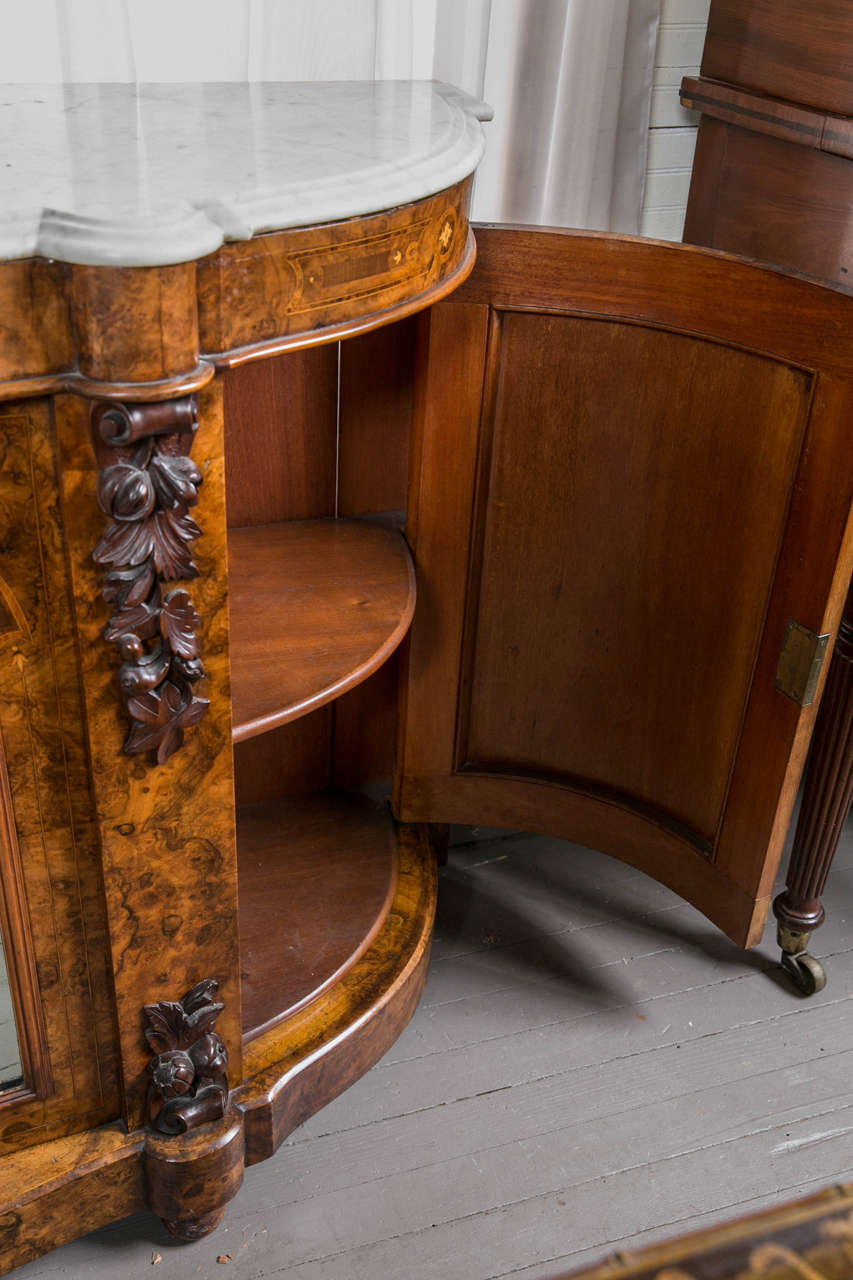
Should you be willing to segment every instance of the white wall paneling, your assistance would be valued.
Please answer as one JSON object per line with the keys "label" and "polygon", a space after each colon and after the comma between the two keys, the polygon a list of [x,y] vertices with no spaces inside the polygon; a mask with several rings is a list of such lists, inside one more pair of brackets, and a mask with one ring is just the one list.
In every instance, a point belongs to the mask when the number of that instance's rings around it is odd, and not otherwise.
{"label": "white wall paneling", "polygon": [[648,161],[641,227],[642,235],[679,241],[682,236],[698,123],[698,113],[688,112],[679,104],[679,88],[684,75],[698,75],[711,0],[662,0],[661,19],[655,63],[651,108]]}

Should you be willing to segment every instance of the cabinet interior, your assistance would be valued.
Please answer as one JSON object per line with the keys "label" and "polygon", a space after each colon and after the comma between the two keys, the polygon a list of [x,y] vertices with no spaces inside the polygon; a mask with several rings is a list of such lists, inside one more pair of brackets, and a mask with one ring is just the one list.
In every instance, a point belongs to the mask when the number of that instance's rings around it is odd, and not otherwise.
{"label": "cabinet interior", "polygon": [[394,760],[399,645],[408,629],[415,603],[414,570],[401,531],[405,516],[413,390],[415,317],[342,343],[310,348],[226,371],[224,395],[229,547],[233,729],[237,822],[244,1037],[248,1040],[301,1009],[337,981],[368,947],[389,909],[397,877],[396,842],[386,796]]}

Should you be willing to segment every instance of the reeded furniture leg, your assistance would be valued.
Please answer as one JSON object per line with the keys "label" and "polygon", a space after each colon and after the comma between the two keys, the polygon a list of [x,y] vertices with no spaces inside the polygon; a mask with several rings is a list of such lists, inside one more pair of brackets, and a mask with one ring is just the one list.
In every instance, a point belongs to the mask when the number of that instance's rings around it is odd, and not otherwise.
{"label": "reeded furniture leg", "polygon": [[820,899],[853,798],[853,588],[850,588],[817,721],[787,879],[787,888],[774,900],[773,909],[778,922],[778,941],[782,951],[782,966],[806,995],[823,989],[827,978],[822,965],[807,952],[811,932],[822,924],[825,914]]}

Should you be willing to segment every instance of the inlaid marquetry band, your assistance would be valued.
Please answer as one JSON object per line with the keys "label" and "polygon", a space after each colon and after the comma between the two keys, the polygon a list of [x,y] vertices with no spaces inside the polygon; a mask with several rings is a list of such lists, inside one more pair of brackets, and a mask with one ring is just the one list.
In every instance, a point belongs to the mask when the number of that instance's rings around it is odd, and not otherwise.
{"label": "inlaid marquetry band", "polygon": [[163,593],[166,582],[194,578],[199,573],[192,557],[191,544],[202,532],[188,512],[197,502],[202,473],[189,455],[198,419],[194,396],[163,402],[129,404],[98,402],[91,409],[93,439],[101,467],[97,490],[99,505],[110,521],[92,557],[107,572],[103,596],[114,610],[104,632],[105,639],[117,645],[122,659],[118,679],[123,707],[131,722],[123,749],[129,755],[148,754],[160,765],[182,746],[185,730],[198,723],[207,712],[209,701],[196,695],[194,685],[205,676],[199,637],[201,622],[188,592],[182,587]]}

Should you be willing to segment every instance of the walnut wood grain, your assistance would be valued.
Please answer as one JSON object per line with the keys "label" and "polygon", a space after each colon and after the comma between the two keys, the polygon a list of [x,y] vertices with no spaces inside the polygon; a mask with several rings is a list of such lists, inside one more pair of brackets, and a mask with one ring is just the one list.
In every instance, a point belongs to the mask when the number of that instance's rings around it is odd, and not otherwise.
{"label": "walnut wood grain", "polygon": [[[483,229],[478,268],[454,300],[425,316],[409,528],[422,591],[411,643],[397,805],[405,820],[482,822],[559,833],[622,857],[668,883],[746,945],[759,935],[814,714],[773,690],[774,671],[789,616],[820,632],[837,627],[853,549],[847,531],[853,479],[846,465],[853,386],[844,331],[852,313],[848,298],[723,257],[608,236]],[[809,312],[823,315],[819,334],[810,334]]]}
{"label": "walnut wood grain", "polygon": [[334,734],[330,761],[331,767],[329,784],[336,787],[356,787],[375,782],[385,782],[392,777],[395,757],[398,710],[397,703],[400,684],[400,660],[404,643],[369,679],[347,692],[333,704],[334,718]]}
{"label": "walnut wood grain", "polygon": [[142,1132],[128,1134],[120,1125],[104,1126],[79,1135],[58,1139],[8,1157],[0,1166],[0,1269],[4,1273],[79,1235],[130,1214],[148,1208],[162,1217],[168,1229],[182,1240],[197,1239],[218,1224],[228,1203],[243,1182],[244,1142],[242,1116],[231,1110],[222,1120],[199,1131],[176,1138]]}
{"label": "walnut wood grain", "polygon": [[[10,401],[3,461],[15,503],[36,525],[11,543],[1,571],[0,643],[16,660],[0,669],[0,712],[52,1072],[51,1097],[16,1101],[0,1137],[10,1152],[37,1141],[28,1175],[4,1162],[0,1175],[12,1174],[0,1259],[10,1266],[114,1216],[150,1204],[183,1239],[211,1228],[242,1176],[243,1132],[238,1116],[222,1145],[213,1124],[162,1152],[139,1133],[146,1083],[142,1007],[161,1005],[209,974],[221,983],[225,1006],[217,1024],[229,1051],[232,1082],[243,1079],[230,728],[222,440],[222,388],[205,351],[236,367],[286,347],[310,345],[387,323],[443,297],[470,271],[475,254],[466,218],[470,181],[408,209],[304,232],[256,238],[244,259],[227,247],[204,263],[141,269],[62,267],[40,261],[0,265],[3,307],[0,399]],[[209,686],[221,699],[156,779],[142,761],[123,761],[117,753],[121,733],[100,638],[107,617],[87,554],[103,531],[93,503],[98,469],[87,434],[88,398],[141,409],[200,392],[200,426],[193,455],[203,475],[194,603],[202,622]],[[386,1048],[410,1015],[423,984],[434,903],[434,866],[420,834],[406,831],[401,874],[393,889],[386,868],[382,902],[316,999],[250,1045],[264,1078],[244,1092],[259,1146],[353,1081]],[[265,441],[280,446],[282,419],[316,416],[304,435],[301,464],[280,453],[267,498],[283,519],[306,494],[311,516],[334,511],[333,350],[303,360],[300,399],[277,398],[282,383],[268,383]],[[229,412],[241,439],[234,456],[239,477],[260,454],[243,400],[262,396],[263,377],[236,373]],[[392,650],[412,605],[411,567],[396,578],[408,602],[358,679]],[[303,717],[332,777],[331,708]],[[221,307],[237,351],[201,340],[198,329]],[[132,1132],[98,1128],[71,1138],[60,1136],[121,1115]],[[247,477],[247,523],[260,518]],[[266,788],[282,783],[288,766],[267,771]],[[304,274],[295,294],[285,284],[294,268]]]}
{"label": "walnut wood grain", "polygon": [[242,1185],[244,1166],[244,1134],[241,1114],[231,1110],[219,1120],[176,1138],[154,1133],[148,1137],[143,1152],[147,1207],[160,1216],[169,1232],[184,1242],[199,1239],[214,1229],[222,1219],[227,1205]]}
{"label": "walnut wood grain", "polygon": [[201,389],[213,376],[213,363],[224,367],[364,332],[410,314],[445,296],[471,272],[476,252],[467,219],[471,178],[411,206],[316,227],[274,232],[226,246],[199,262],[147,268],[70,266],[36,258],[0,264],[0,400],[71,391],[101,399],[165,400]]}
{"label": "walnut wood grain", "polygon": [[763,94],[751,93],[734,86],[686,76],[682,82],[680,96],[683,106],[760,134],[766,134],[786,141],[849,158],[853,157],[853,120],[817,111]]}
{"label": "walnut wood grain", "polygon": [[71,392],[94,399],[120,401],[134,400],[144,403],[156,403],[196,392],[213,380],[217,371],[212,364],[201,361],[193,369],[170,378],[143,383],[118,380],[108,381],[86,378],[74,369],[66,373],[41,377],[16,379],[0,383],[0,403],[7,400],[28,399],[52,393]]}
{"label": "walnut wood grain", "polygon": [[[38,1009],[22,1008],[20,1034],[39,1057],[41,1018],[50,1054],[39,1070],[42,1097],[19,1101],[0,1112],[0,1167],[10,1152],[116,1118],[120,1111],[116,1037],[107,956],[106,919],[102,890],[96,815],[90,791],[73,601],[64,547],[65,531],[56,471],[54,429],[47,401],[0,405],[0,579],[12,626],[0,633],[0,723],[19,860],[22,916],[10,931],[22,964],[27,967],[27,943],[16,932],[28,933],[39,984]],[[14,877],[6,883],[14,894]]]}
{"label": "walnut wood grain", "polygon": [[312,711],[364,680],[386,660],[406,634],[414,611],[415,595],[414,573],[404,540],[393,530],[359,521],[317,521],[232,530],[229,536],[234,740],[240,741]]}
{"label": "walnut wood grain", "polygon": [[238,843],[240,890],[240,938],[244,1037],[252,1039],[316,999],[357,963],[383,925],[397,888],[397,840],[385,806],[360,796],[331,792],[302,798],[292,798],[238,810]]}
{"label": "walnut wood grain", "polygon": [[52,1140],[5,1157],[0,1164],[0,1269],[4,1273],[39,1257],[46,1252],[112,1220],[146,1208],[142,1154],[146,1135],[139,1133],[129,1135],[119,1123]]}
{"label": "walnut wood grain", "polygon": [[424,830],[417,825],[397,829],[399,863],[396,889],[383,923],[365,954],[336,983],[293,1016],[246,1044],[244,1052],[247,1085],[233,1098],[245,1121],[247,1165],[267,1158],[294,1128],[363,1075],[397,1038],[413,1014],[425,983],[436,900],[436,865]]}
{"label": "walnut wood grain", "polygon": [[87,554],[102,532],[95,499],[96,459],[87,438],[88,404],[75,396],[58,398],[57,411],[66,535],[74,589],[94,794],[97,805],[127,1122],[132,1126],[141,1123],[145,1099],[147,1055],[140,1027],[142,1006],[173,998],[207,976],[219,982],[225,1007],[218,1026],[229,1053],[231,1079],[240,1081],[240,1006],[232,759],[230,741],[227,593],[221,386],[214,382],[201,393],[194,457],[204,477],[197,514],[206,534],[195,545],[199,575],[193,585],[193,600],[204,622],[203,641],[212,707],[180,751],[158,768],[121,756],[123,728],[115,697],[111,663],[106,661],[100,634],[107,620],[99,592],[99,573]]}
{"label": "walnut wood grain", "polygon": [[[469,602],[465,660],[470,667],[458,711],[455,770],[525,775],[580,780],[648,813],[708,854],[716,843],[803,430],[811,380],[785,366],[672,333],[570,317],[503,315],[494,343],[500,353],[494,406],[481,427],[480,448],[489,470],[481,476],[477,600]],[[544,671],[559,673],[560,688],[572,688],[571,698],[541,698]],[[717,515],[727,502],[740,514],[737,522],[718,522]],[[619,368],[620,378],[596,381],[598,369]],[[705,650],[702,642],[712,629],[725,640]],[[767,451],[766,438],[772,428],[776,449]],[[538,424],[534,434],[520,426],[531,419]],[[633,425],[623,453],[624,423]]]}

